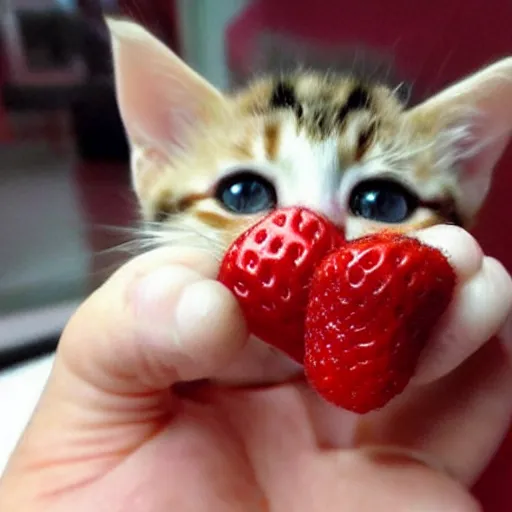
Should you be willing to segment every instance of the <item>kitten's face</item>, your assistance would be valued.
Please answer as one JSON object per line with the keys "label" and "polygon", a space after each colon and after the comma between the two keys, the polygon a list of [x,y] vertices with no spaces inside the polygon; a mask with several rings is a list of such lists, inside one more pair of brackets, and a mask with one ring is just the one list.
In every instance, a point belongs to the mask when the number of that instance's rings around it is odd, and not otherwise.
{"label": "kitten's face", "polygon": [[408,231],[447,221],[469,226],[486,196],[493,167],[507,142],[512,124],[511,100],[504,107],[496,96],[497,88],[511,95],[511,84],[502,78],[512,77],[511,60],[504,60],[411,110],[404,109],[391,89],[375,84],[363,84],[352,78],[299,73],[285,77],[261,79],[236,95],[223,95],[200,78],[168,50],[140,27],[117,21],[111,25],[121,113],[131,141],[134,184],[146,219],[161,223],[170,242],[176,232],[193,233],[211,242],[220,256],[234,238],[275,206],[303,205],[323,214],[344,229],[349,240],[385,228]]}
{"label": "kitten's face", "polygon": [[[292,77],[261,80],[235,96],[226,98],[228,109],[189,139],[187,152],[164,165],[159,175],[139,189],[147,218],[170,224],[183,221],[183,215],[190,216],[188,222],[200,232],[206,231],[226,246],[251,223],[274,207],[297,205],[306,206],[326,216],[345,229],[347,238],[352,239],[387,227],[404,231],[455,220],[450,208],[457,191],[454,176],[445,169],[440,155],[436,153],[436,133],[405,114],[392,92],[384,87],[363,85],[349,78],[298,74]],[[134,165],[147,165],[148,156],[141,150]]]}

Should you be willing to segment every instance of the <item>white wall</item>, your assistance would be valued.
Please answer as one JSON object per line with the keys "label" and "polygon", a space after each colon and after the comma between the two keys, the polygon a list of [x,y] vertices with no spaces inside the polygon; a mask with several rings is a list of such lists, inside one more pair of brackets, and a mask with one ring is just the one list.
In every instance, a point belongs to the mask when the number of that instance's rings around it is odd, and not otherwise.
{"label": "white wall", "polygon": [[37,145],[27,142],[0,149],[0,240],[0,321],[7,311],[20,310],[81,297],[87,289],[91,264],[91,256],[74,174],[75,161],[72,156],[54,154],[43,142]]}

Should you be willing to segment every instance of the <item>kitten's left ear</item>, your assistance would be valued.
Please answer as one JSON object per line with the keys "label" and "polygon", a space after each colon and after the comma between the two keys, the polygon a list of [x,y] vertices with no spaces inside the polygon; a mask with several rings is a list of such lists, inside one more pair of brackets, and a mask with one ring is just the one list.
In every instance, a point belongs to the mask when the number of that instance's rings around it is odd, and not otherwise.
{"label": "kitten's left ear", "polygon": [[441,133],[439,152],[441,158],[452,158],[451,166],[456,170],[460,191],[458,205],[462,215],[469,220],[477,214],[485,199],[490,187],[493,171],[506,148],[512,133],[512,58],[506,58],[459,82],[409,111],[415,123],[425,126],[433,125]]}

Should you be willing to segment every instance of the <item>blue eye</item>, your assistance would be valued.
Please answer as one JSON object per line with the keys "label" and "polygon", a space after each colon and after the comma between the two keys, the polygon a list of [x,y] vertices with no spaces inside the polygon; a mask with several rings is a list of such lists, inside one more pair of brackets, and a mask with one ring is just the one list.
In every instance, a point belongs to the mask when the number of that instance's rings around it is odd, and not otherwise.
{"label": "blue eye", "polygon": [[367,219],[384,223],[399,223],[404,221],[412,215],[418,206],[418,201],[417,197],[403,186],[393,181],[384,179],[378,179],[365,181],[356,186],[352,192],[350,197],[349,204],[351,212],[355,215]]}
{"label": "blue eye", "polygon": [[277,205],[277,196],[275,188],[268,180],[250,171],[243,171],[232,175],[224,179],[218,184],[215,195],[218,201],[228,210],[234,213],[241,214],[252,214],[272,209]]}

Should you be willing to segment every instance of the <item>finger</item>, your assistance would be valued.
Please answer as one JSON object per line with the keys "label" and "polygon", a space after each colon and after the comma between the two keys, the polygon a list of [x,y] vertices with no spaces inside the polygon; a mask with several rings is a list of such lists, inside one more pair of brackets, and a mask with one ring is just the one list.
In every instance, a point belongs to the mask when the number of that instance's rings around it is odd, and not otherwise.
{"label": "finger", "polygon": [[419,233],[418,238],[429,245],[439,248],[447,257],[456,272],[458,285],[455,296],[449,309],[437,328],[436,332],[423,352],[414,379],[415,384],[427,383],[438,379],[452,371],[475,352],[495,334],[500,330],[512,308],[512,281],[506,269],[495,259],[484,256],[475,239],[462,229],[450,226],[438,226]]}
{"label": "finger", "polygon": [[273,484],[276,488],[293,490],[292,501],[282,505],[281,509],[334,511],[345,510],[364,512],[448,511],[455,512],[479,512],[481,508],[476,501],[462,485],[445,474],[432,469],[422,461],[408,456],[403,451],[384,448],[371,447],[363,449],[325,452],[322,457],[310,463],[306,458],[299,466],[302,472],[301,479],[292,480],[295,472],[290,470],[291,475],[284,474],[276,475]]}
{"label": "finger", "polygon": [[512,371],[503,347],[494,339],[488,343],[450,374],[426,386],[412,386],[384,409],[361,419],[358,427],[357,436],[359,443],[398,446],[425,454],[427,458],[433,460],[449,474],[467,485],[471,485],[490,461],[509,428],[512,410]]}
{"label": "finger", "polygon": [[[368,501],[371,505],[366,509],[370,511],[380,510],[392,512],[420,510],[429,511],[477,512],[481,510],[477,502],[462,485],[445,473],[437,470],[421,459],[391,448],[383,448],[374,447],[357,451],[360,453],[348,454],[358,461],[354,465],[351,481],[346,483],[352,488],[351,492],[359,494],[359,501]],[[356,501],[354,505],[354,510],[362,510]],[[370,494],[367,489],[373,489]]]}
{"label": "finger", "polygon": [[57,360],[56,370],[63,365],[74,374],[93,386],[110,392],[129,393],[165,389],[177,381],[206,378],[227,364],[245,342],[247,334],[242,314],[232,294],[215,280],[217,264],[206,252],[162,249],[136,259],[119,271],[93,295],[85,303],[72,318],[61,339]]}
{"label": "finger", "polygon": [[424,243],[441,251],[449,261],[453,268],[457,276],[459,282],[465,282],[477,273],[480,269],[482,265],[484,254],[477,241],[465,230],[457,226],[445,225],[438,225],[421,230],[415,233],[414,237]]}

